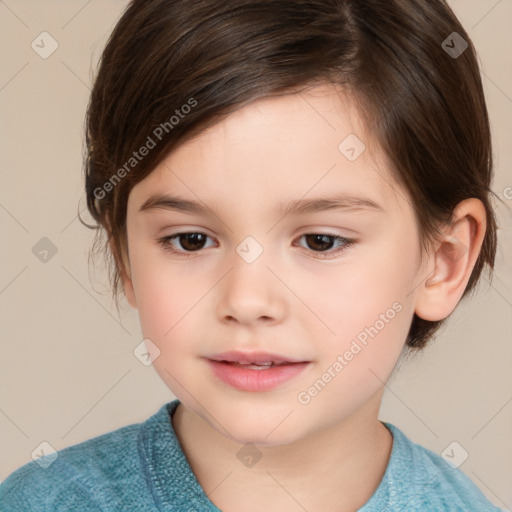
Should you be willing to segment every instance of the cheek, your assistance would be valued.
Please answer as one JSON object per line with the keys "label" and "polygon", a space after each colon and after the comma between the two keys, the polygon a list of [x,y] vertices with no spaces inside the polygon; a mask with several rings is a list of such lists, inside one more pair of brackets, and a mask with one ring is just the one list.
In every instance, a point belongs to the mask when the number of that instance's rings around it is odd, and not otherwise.
{"label": "cheek", "polygon": [[205,320],[211,313],[208,293],[212,290],[218,280],[217,276],[203,270],[198,270],[197,263],[188,265],[184,262],[174,263],[164,254],[142,248],[140,252],[134,251],[132,268],[135,294],[137,299],[137,306],[143,338],[148,338],[160,349],[160,356],[154,363],[155,367],[164,365],[170,368],[183,355],[183,361],[191,354],[204,350],[205,336],[212,333],[205,333]]}
{"label": "cheek", "polygon": [[179,324],[180,318],[185,316],[197,291],[194,287],[180,276],[177,270],[179,266],[174,267],[166,261],[165,254],[161,254],[153,248],[134,242],[130,247],[130,263],[134,290],[141,327],[143,335],[158,344],[171,335],[175,326]]}
{"label": "cheek", "polygon": [[139,282],[135,290],[141,326],[144,336],[155,340],[156,345],[165,343],[175,336],[176,332],[180,331],[193,313],[194,306],[205,292],[199,286],[195,286],[186,280],[181,279],[170,272],[158,274],[151,271],[139,276],[143,283]]}
{"label": "cheek", "polygon": [[[196,347],[197,342],[202,339],[201,326],[197,316],[202,306],[200,300],[207,292],[206,287],[180,275],[168,266],[155,263],[152,266],[146,258],[146,264],[141,268],[134,286],[137,299],[137,306],[143,337],[149,339],[158,347],[159,355],[152,363],[155,370],[166,385],[177,396],[183,396],[182,384],[184,375],[197,375],[197,370],[194,366],[195,362],[189,355],[198,352],[200,347]],[[200,384],[201,378],[199,377],[196,384]]]}
{"label": "cheek", "polygon": [[332,388],[349,386],[362,392],[366,388],[369,392],[377,384],[382,385],[378,378],[385,380],[389,376],[403,348],[410,325],[414,308],[411,291],[416,272],[415,252],[410,248],[411,259],[399,258],[400,244],[390,244],[389,248],[382,248],[378,258],[371,256],[360,258],[339,271],[335,278],[328,281],[329,285],[320,292],[309,296],[311,301],[311,309],[320,312],[320,316],[329,329],[324,329],[321,339],[322,367],[318,371],[323,372],[332,365],[337,365],[330,372],[336,374],[336,384]]}
{"label": "cheek", "polygon": [[411,320],[412,311],[396,288],[384,293],[353,293],[352,300],[344,299],[338,302],[339,306],[330,312],[330,316],[327,320],[337,336],[323,336],[319,350],[319,359],[314,372],[296,396],[296,401],[310,413],[323,416],[326,424],[337,421],[340,415],[348,416],[380,390],[389,377],[402,351]]}
{"label": "cheek", "polygon": [[[403,331],[404,327],[400,320],[405,316],[411,302],[412,282],[415,276],[414,261],[409,262],[397,259],[391,254],[381,256],[376,262],[362,259],[331,274],[322,287],[317,286],[314,293],[308,292],[307,296],[312,310],[317,311],[332,332],[327,337],[331,346],[335,336],[344,341],[351,340],[372,326],[376,327],[380,335],[392,327]],[[364,342],[364,333],[361,337]]]}

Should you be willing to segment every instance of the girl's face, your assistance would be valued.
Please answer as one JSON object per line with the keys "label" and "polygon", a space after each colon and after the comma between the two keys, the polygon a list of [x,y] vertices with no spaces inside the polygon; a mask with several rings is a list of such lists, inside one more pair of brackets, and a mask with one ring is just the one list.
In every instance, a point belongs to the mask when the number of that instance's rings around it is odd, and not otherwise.
{"label": "girl's face", "polygon": [[143,335],[159,348],[159,356],[152,362],[164,382],[183,404],[224,435],[241,443],[286,444],[327,428],[374,403],[378,407],[381,392],[403,348],[415,308],[415,298],[425,273],[419,264],[420,252],[416,222],[405,192],[394,181],[379,155],[371,154],[369,138],[352,103],[332,86],[321,86],[304,93],[255,101],[171,153],[148,177],[134,187],[129,196],[127,218],[129,266],[124,288],[130,303],[138,309]]}

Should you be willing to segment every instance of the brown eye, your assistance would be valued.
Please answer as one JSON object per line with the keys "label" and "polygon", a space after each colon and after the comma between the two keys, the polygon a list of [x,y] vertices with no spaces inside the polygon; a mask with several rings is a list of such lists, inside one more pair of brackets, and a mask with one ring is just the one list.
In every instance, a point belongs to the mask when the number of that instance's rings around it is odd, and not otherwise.
{"label": "brown eye", "polygon": [[317,234],[306,234],[298,238],[306,241],[306,248],[312,253],[317,255],[313,257],[325,259],[333,257],[355,244],[355,240],[343,238],[343,237],[335,235],[315,233]]}
{"label": "brown eye", "polygon": [[193,251],[197,250],[202,249],[204,245],[206,240],[206,236],[201,233],[185,233],[177,236],[181,247],[188,251]]}
{"label": "brown eye", "polygon": [[161,238],[159,242],[165,249],[175,253],[185,254],[199,251],[204,248],[206,242],[209,237],[206,234],[198,232],[192,232],[188,233],[178,233],[174,235]]}
{"label": "brown eye", "polygon": [[[328,234],[315,233],[302,235],[299,239],[306,239],[306,247],[302,246],[318,258],[326,259],[334,256],[355,244],[355,240],[344,238],[340,236]],[[172,253],[186,257],[190,256],[194,253],[199,253],[204,248],[207,241],[210,237],[204,233],[198,232],[183,232],[161,238],[158,241],[164,249]]]}
{"label": "brown eye", "polygon": [[331,249],[333,245],[334,241],[334,237],[329,235],[321,234],[310,234],[304,235],[308,246],[313,250],[318,251],[322,251]]}

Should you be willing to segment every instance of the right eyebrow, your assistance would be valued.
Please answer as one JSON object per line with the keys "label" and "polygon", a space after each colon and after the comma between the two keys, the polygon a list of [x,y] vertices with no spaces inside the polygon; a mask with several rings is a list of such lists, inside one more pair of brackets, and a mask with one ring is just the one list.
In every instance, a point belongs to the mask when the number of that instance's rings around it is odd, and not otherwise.
{"label": "right eyebrow", "polygon": [[139,209],[140,212],[156,209],[160,209],[180,211],[200,215],[214,215],[218,217],[218,213],[215,209],[208,206],[206,204],[181,198],[177,196],[172,196],[164,194],[154,194],[147,199]]}

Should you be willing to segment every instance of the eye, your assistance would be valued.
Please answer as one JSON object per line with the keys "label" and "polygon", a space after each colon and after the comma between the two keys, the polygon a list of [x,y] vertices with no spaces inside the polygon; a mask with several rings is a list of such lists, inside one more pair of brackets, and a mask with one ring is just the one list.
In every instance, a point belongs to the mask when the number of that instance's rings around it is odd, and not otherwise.
{"label": "eye", "polygon": [[[332,257],[348,248],[357,242],[352,239],[348,239],[337,235],[316,233],[302,235],[299,240],[304,238],[310,253],[317,254],[313,257],[325,259]],[[201,232],[182,232],[160,238],[158,241],[165,250],[186,257],[205,248],[205,244],[209,236]],[[176,244],[177,242],[181,247],[177,249]],[[333,246],[338,248],[332,250]]]}
{"label": "eye", "polygon": [[[325,234],[311,234],[304,234],[299,239],[305,238],[307,244],[313,253],[318,253],[318,255],[313,257],[318,257],[325,259],[329,258],[343,251],[354,244],[355,244],[355,240],[345,238],[337,235]],[[339,244],[337,250],[330,250],[336,241]]]}
{"label": "eye", "polygon": [[[189,232],[187,233],[179,233],[159,239],[158,242],[167,250],[174,253],[184,254],[186,256],[190,252],[196,252],[203,248],[207,238],[211,238],[205,234],[200,232]],[[184,250],[176,249],[173,243],[176,239]]]}

